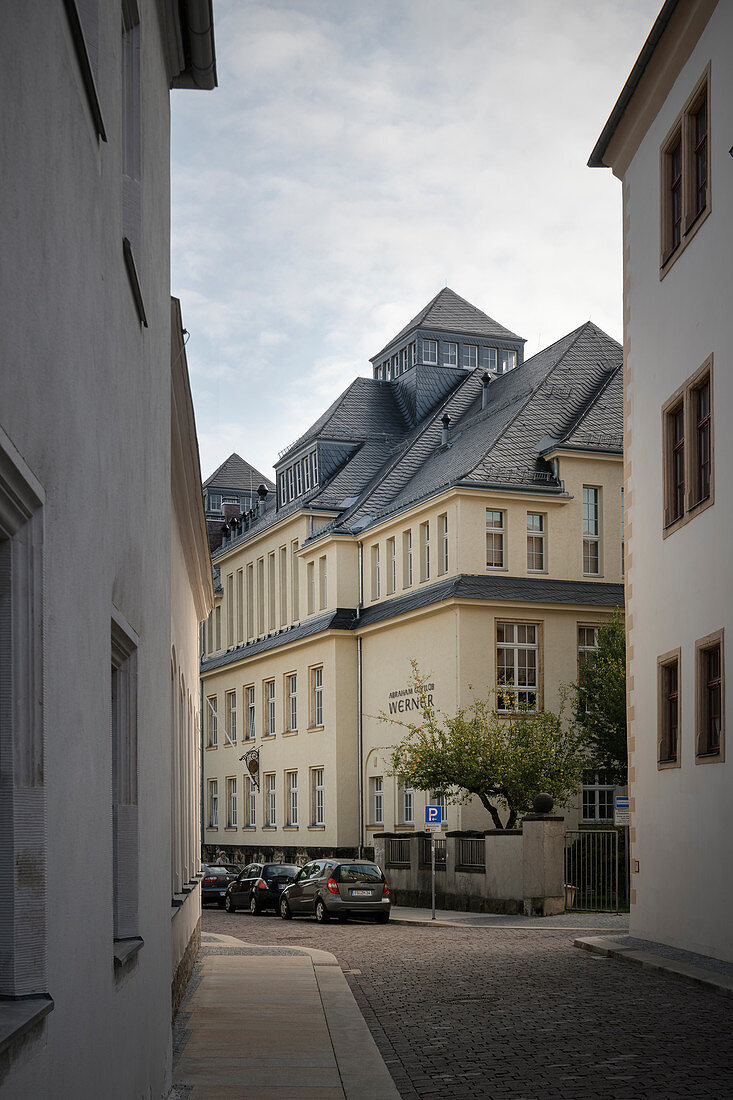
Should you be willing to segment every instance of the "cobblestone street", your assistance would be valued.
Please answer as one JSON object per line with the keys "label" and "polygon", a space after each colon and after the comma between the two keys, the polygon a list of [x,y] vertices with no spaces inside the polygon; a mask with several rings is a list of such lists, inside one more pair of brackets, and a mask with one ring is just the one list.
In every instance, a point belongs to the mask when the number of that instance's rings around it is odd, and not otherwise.
{"label": "cobblestone street", "polygon": [[733,1097],[731,1001],[718,993],[628,964],[595,956],[572,947],[573,932],[527,929],[439,928],[351,923],[320,926],[308,918],[285,923],[278,918],[204,909],[202,930],[239,937],[249,943],[323,948],[336,955],[403,1098],[569,1098]]}

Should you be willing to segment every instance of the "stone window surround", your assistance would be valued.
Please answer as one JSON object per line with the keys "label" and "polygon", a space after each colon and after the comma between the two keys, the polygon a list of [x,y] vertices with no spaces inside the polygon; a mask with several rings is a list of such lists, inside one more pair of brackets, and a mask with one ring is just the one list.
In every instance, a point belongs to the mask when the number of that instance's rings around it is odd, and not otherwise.
{"label": "stone window surround", "polygon": [[[721,629],[695,641],[695,763],[701,765],[725,762],[725,663],[724,630]],[[704,735],[705,694],[703,681],[704,659],[705,652],[717,647],[720,651],[720,721],[719,748],[717,752],[707,753],[701,750],[702,739]]]}
{"label": "stone window surround", "polygon": [[[715,503],[715,431],[714,384],[713,367],[714,357],[712,353],[674,392],[662,405],[662,538],[666,538]],[[709,383],[710,465],[710,484],[708,496],[698,501],[694,500],[694,490],[697,468],[696,461],[694,409],[694,394],[707,382]],[[672,444],[672,416],[681,406],[684,413],[684,452],[685,506],[682,514],[668,523],[672,501],[671,466]]]}
{"label": "stone window surround", "polygon": [[[682,698],[682,652],[680,646],[657,657],[657,770],[680,769],[681,763],[682,726],[681,720],[682,712],[681,702]],[[668,748],[669,730],[668,716],[665,705],[665,678],[666,670],[674,666],[677,670],[677,741],[675,758],[670,757]]]}
{"label": "stone window surround", "polygon": [[[0,987],[0,1054],[14,1046],[29,1029],[37,1025],[54,1008],[54,1001],[46,990],[46,806],[44,776],[43,656],[42,648],[43,581],[43,530],[42,509],[45,502],[44,490],[4,431],[0,427],[0,546],[6,541],[10,568],[11,626],[14,636],[21,634],[21,644],[14,644],[8,658],[13,705],[23,720],[16,726],[23,734],[22,740],[14,743],[16,766],[12,779],[17,794],[21,791],[33,800],[33,816],[38,846],[43,853],[40,881],[34,880],[32,897],[23,898],[16,889],[7,891],[5,896],[22,918],[25,907],[34,912],[37,931],[31,957],[22,974],[2,975]],[[6,845],[11,869],[14,865],[14,844]],[[8,730],[11,723],[1,723]]]}

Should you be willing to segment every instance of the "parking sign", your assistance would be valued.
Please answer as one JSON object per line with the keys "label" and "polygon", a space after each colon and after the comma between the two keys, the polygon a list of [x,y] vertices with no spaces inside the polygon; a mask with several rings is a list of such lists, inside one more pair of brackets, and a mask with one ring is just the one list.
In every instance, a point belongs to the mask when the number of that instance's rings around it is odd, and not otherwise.
{"label": "parking sign", "polygon": [[426,826],[440,826],[442,822],[442,806],[425,806],[425,822]]}

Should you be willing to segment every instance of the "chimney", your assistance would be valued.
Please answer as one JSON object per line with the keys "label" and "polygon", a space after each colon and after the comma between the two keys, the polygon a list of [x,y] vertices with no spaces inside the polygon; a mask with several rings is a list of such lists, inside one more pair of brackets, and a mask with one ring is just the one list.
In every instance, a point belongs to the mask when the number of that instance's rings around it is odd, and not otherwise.
{"label": "chimney", "polygon": [[239,512],[239,505],[237,501],[224,499],[222,503],[222,514],[224,519],[228,521],[237,516]]}
{"label": "chimney", "polygon": [[481,379],[482,389],[481,406],[482,410],[486,408],[488,404],[488,399],[489,387],[491,380],[488,373],[484,372]]}
{"label": "chimney", "polygon": [[450,414],[445,413],[441,419],[442,427],[441,446],[447,446],[449,442],[449,427],[451,420]]}
{"label": "chimney", "polygon": [[264,515],[266,506],[267,489],[262,482],[257,489],[258,500],[257,503],[257,515],[259,516]]}

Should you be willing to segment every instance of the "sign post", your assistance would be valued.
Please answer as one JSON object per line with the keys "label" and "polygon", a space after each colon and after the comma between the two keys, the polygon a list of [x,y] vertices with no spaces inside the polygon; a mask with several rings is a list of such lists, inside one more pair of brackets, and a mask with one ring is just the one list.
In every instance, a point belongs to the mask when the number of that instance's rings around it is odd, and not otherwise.
{"label": "sign post", "polygon": [[616,795],[614,809],[614,825],[617,827],[623,827],[624,831],[625,855],[624,863],[625,869],[625,884],[626,904],[630,905],[630,850],[629,846],[630,806],[628,795]]}
{"label": "sign post", "polygon": [[435,911],[435,833],[441,830],[442,822],[442,806],[425,806],[425,825],[426,829],[431,835],[431,876],[432,920],[436,920]]}

